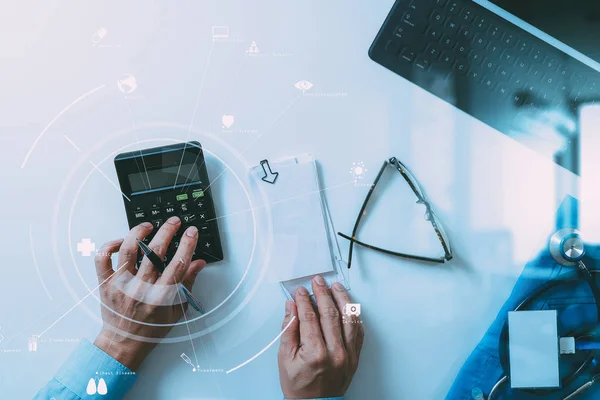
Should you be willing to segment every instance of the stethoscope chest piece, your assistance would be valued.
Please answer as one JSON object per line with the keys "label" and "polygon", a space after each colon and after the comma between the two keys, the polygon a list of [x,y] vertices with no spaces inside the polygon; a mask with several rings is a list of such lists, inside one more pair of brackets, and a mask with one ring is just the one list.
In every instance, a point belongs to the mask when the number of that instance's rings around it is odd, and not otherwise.
{"label": "stethoscope chest piece", "polygon": [[550,253],[556,262],[564,266],[576,266],[582,259],[585,254],[585,247],[579,231],[573,228],[565,228],[554,233],[550,239],[549,246]]}

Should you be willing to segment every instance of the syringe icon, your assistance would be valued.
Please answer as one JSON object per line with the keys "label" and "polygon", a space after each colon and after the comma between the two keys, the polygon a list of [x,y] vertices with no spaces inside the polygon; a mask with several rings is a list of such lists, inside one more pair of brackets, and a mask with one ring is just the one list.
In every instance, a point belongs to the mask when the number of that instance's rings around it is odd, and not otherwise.
{"label": "syringe icon", "polygon": [[182,353],[180,356],[183,360],[184,361],[192,367],[193,372],[196,372],[198,368],[199,370],[199,365],[195,367],[190,358],[190,357],[186,355],[188,354]]}

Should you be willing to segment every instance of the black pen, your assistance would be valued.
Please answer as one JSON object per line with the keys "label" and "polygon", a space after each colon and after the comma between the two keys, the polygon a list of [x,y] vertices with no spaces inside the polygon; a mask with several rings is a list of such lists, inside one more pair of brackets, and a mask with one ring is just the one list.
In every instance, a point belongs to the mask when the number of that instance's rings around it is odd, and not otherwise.
{"label": "black pen", "polygon": [[[155,268],[158,269],[161,274],[165,271],[165,264],[163,260],[147,245],[138,239],[136,238],[139,247],[144,254]],[[195,298],[192,294],[182,283],[177,284],[179,292],[185,297],[188,302],[194,309],[202,314],[206,313],[205,312],[201,304]]]}

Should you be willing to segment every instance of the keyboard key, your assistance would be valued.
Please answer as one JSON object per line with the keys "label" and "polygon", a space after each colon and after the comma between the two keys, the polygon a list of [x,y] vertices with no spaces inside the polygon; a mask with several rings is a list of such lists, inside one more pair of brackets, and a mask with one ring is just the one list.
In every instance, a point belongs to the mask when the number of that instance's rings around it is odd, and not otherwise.
{"label": "keyboard key", "polygon": [[446,3],[447,0],[433,0],[434,5],[437,7],[443,7]]}
{"label": "keyboard key", "polygon": [[518,87],[522,87],[525,83],[524,79],[523,78],[523,74],[519,73],[514,73],[516,74],[513,74],[511,79],[510,80],[513,85]]}
{"label": "keyboard key", "polygon": [[507,95],[510,93],[508,87],[501,83],[499,83],[496,88],[496,91],[501,95]]}
{"label": "keyboard key", "polygon": [[572,80],[573,84],[579,86],[584,86],[587,82],[586,78],[583,75],[579,73],[574,73]]}
{"label": "keyboard key", "polygon": [[416,59],[415,64],[415,66],[420,69],[424,71],[428,71],[431,66],[432,62],[428,57],[424,56],[420,56]]}
{"label": "keyboard key", "polygon": [[457,33],[459,29],[459,25],[452,19],[448,19],[444,25],[446,29],[445,31],[450,34],[455,34]]}
{"label": "keyboard key", "polygon": [[546,67],[547,68],[553,70],[557,68],[559,64],[559,62],[555,59],[547,59],[544,64]]}
{"label": "keyboard key", "polygon": [[500,65],[496,73],[497,76],[502,79],[506,81],[510,80],[511,76],[511,75],[510,71],[506,69],[504,65]]}
{"label": "keyboard key", "polygon": [[553,76],[546,76],[545,78],[544,76],[543,83],[546,85],[550,86],[554,86],[556,82],[557,82],[555,77]]}
{"label": "keyboard key", "polygon": [[440,25],[440,26],[444,24],[445,20],[445,15],[438,11],[434,11],[431,17],[432,24]]}
{"label": "keyboard key", "polygon": [[561,67],[558,72],[560,77],[564,78],[562,79],[568,78],[570,73],[570,69],[567,67]]}
{"label": "keyboard key", "polygon": [[534,65],[531,69],[529,73],[529,77],[530,77],[537,82],[537,81],[541,80],[544,76],[543,68],[537,65]]}
{"label": "keyboard key", "polygon": [[540,63],[544,61],[544,56],[541,50],[537,49],[534,48],[531,53],[531,59],[535,62],[536,62]]}
{"label": "keyboard key", "polygon": [[527,40],[523,40],[525,41],[521,41],[519,45],[516,47],[519,54],[529,54],[531,50],[532,46],[530,42]]}
{"label": "keyboard key", "polygon": [[473,21],[474,19],[474,15],[472,11],[464,9],[460,16],[460,20],[464,23],[469,23]]}
{"label": "keyboard key", "polygon": [[472,65],[480,65],[484,58],[482,53],[481,53],[477,51],[473,50],[469,53],[468,58]]}
{"label": "keyboard key", "polygon": [[433,60],[436,60],[441,54],[441,50],[438,46],[431,44],[427,47],[425,54],[429,55],[427,56]]}
{"label": "keyboard key", "polygon": [[498,39],[499,40],[502,36],[502,32],[499,27],[495,26],[496,25],[491,25],[489,30],[488,32],[488,36],[494,39]]}
{"label": "keyboard key", "polygon": [[568,96],[570,90],[569,86],[565,83],[559,83],[558,88],[558,92],[564,97]]}
{"label": "keyboard key", "polygon": [[183,212],[187,212],[189,209],[188,203],[182,203],[180,206],[180,210]]}
{"label": "keyboard key", "polygon": [[483,75],[482,74],[479,70],[475,69],[471,69],[468,74],[468,76],[469,78],[474,80],[474,81],[478,82],[482,79]]}
{"label": "keyboard key", "polygon": [[412,18],[420,20],[429,15],[431,7],[428,3],[421,0],[413,0],[410,4],[408,8],[409,13],[410,13]]}
{"label": "keyboard key", "polygon": [[525,89],[528,94],[533,97],[537,97],[539,90],[538,86],[537,86],[533,84],[530,84],[525,86]]}
{"label": "keyboard key", "polygon": [[447,6],[447,10],[449,14],[456,15],[458,15],[459,14],[461,10],[460,3],[457,1],[450,1]]}
{"label": "keyboard key", "polygon": [[528,72],[530,67],[530,63],[527,61],[523,59],[521,59],[516,62],[516,68],[519,73],[526,73]]}
{"label": "keyboard key", "polygon": [[503,46],[504,45],[508,47],[514,47],[517,43],[518,41],[517,36],[509,33],[505,33],[502,39]]}
{"label": "keyboard key", "polygon": [[466,60],[462,59],[461,59],[457,61],[456,62],[454,68],[460,75],[466,75],[468,71],[468,63]]}
{"label": "keyboard key", "polygon": [[157,217],[161,215],[161,210],[159,209],[154,209],[150,210],[150,216],[153,217]]}
{"label": "keyboard key", "polygon": [[421,21],[417,19],[415,19],[411,13],[405,13],[402,19],[401,18],[401,23],[412,28],[416,29]]}
{"label": "keyboard key", "polygon": [[427,36],[429,40],[427,41],[432,42],[436,42],[440,40],[441,36],[441,30],[437,27],[430,26],[427,30],[426,32],[426,36]]}
{"label": "keyboard key", "polygon": [[515,105],[519,107],[523,106],[526,102],[526,98],[525,94],[521,92],[516,92],[518,93],[513,94],[512,99]]}
{"label": "keyboard key", "polygon": [[139,211],[135,211],[134,213],[134,217],[136,220],[140,220],[145,219],[145,212],[141,210]]}
{"label": "keyboard key", "polygon": [[469,47],[463,43],[459,43],[456,47],[455,50],[457,53],[459,55],[466,58],[469,52]]}
{"label": "keyboard key", "polygon": [[409,37],[410,36],[414,36],[415,34],[415,29],[402,24],[403,25],[399,25],[395,31],[394,35],[399,39],[406,41]]}
{"label": "keyboard key", "polygon": [[487,49],[487,53],[491,55],[494,55],[499,56],[502,50],[502,49],[498,43],[499,42],[492,42],[488,45]]}
{"label": "keyboard key", "polygon": [[406,49],[406,48],[402,50],[400,54],[399,59],[403,60],[409,63],[412,63],[416,57],[416,52],[410,49]]}
{"label": "keyboard key", "polygon": [[490,78],[486,77],[484,77],[482,81],[483,86],[487,88],[488,90],[492,91],[494,90],[496,85],[494,81]]}
{"label": "keyboard key", "polygon": [[491,74],[495,73],[498,66],[495,62],[490,59],[487,59],[483,62],[482,67],[486,73]]}
{"label": "keyboard key", "polygon": [[516,56],[511,52],[507,50],[503,51],[500,57],[501,62],[507,65],[508,65],[512,66],[515,62],[516,60]]}
{"label": "keyboard key", "polygon": [[544,91],[540,91],[538,95],[538,98],[546,103],[550,102],[551,101],[553,96],[548,92]]}
{"label": "keyboard key", "polygon": [[456,41],[453,37],[446,35],[445,34],[442,38],[441,42],[445,47],[450,48],[454,48],[455,44],[456,46]]}
{"label": "keyboard key", "polygon": [[474,39],[474,42],[473,42],[476,48],[484,49],[486,48],[488,44],[488,40],[481,34],[477,34]]}
{"label": "keyboard key", "polygon": [[474,33],[470,27],[462,27],[459,32],[459,36],[460,40],[464,40],[466,42],[470,42],[472,39],[474,35]]}
{"label": "keyboard key", "polygon": [[589,80],[586,85],[586,89],[590,91],[595,92],[600,88],[600,84],[597,81]]}
{"label": "keyboard key", "polygon": [[488,18],[479,16],[475,19],[475,27],[482,31],[486,31],[489,26],[489,22]]}
{"label": "keyboard key", "polygon": [[440,59],[443,65],[449,68],[451,68],[454,64],[455,58],[452,54],[448,53],[443,53]]}

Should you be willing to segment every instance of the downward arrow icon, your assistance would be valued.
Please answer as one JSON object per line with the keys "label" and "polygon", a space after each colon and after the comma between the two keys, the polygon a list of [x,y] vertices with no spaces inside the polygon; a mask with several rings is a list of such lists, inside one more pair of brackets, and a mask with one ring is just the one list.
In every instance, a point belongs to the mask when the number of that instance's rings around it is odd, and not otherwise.
{"label": "downward arrow icon", "polygon": [[265,183],[275,184],[276,181],[279,175],[279,173],[278,172],[274,172],[271,170],[271,166],[269,164],[268,160],[263,160],[259,163],[262,167],[265,174],[265,176],[261,178]]}

